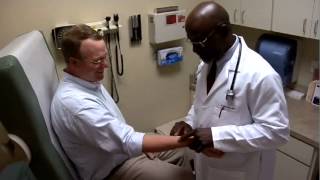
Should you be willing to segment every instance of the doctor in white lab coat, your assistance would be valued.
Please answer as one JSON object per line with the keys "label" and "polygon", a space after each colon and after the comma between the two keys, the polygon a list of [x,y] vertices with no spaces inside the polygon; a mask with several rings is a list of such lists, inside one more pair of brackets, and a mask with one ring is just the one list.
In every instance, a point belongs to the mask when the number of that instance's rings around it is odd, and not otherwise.
{"label": "doctor in white lab coat", "polygon": [[[192,10],[186,21],[186,33],[192,43],[194,52],[200,56],[202,60],[197,72],[197,82],[194,102],[185,121],[176,123],[171,132],[172,135],[184,135],[182,139],[193,136],[194,140],[190,148],[196,151],[195,160],[195,167],[197,180],[272,180],[275,161],[275,151],[277,147],[284,144],[288,141],[289,131],[287,108],[280,77],[274,70],[259,54],[248,48],[243,38],[232,33],[228,15],[225,9],[213,1],[201,3]],[[234,90],[226,97],[230,89]],[[234,85],[231,84],[236,74]]]}

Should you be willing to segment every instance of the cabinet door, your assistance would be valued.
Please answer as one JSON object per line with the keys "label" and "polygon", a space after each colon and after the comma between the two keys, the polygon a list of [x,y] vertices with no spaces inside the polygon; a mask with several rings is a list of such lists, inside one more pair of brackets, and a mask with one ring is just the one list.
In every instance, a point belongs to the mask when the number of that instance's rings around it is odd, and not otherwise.
{"label": "cabinet door", "polygon": [[314,2],[314,0],[274,0],[273,11],[272,30],[274,31],[295,35],[307,37],[310,35],[311,27],[311,21]]}
{"label": "cabinet door", "polygon": [[241,3],[240,5],[241,0],[214,0],[218,3],[224,7],[227,11],[229,15],[230,23],[232,24],[236,24],[240,25],[241,23],[240,16],[241,8],[240,10],[241,5]]}
{"label": "cabinet door", "polygon": [[240,20],[242,25],[250,27],[262,29],[267,30],[271,30],[272,14],[272,0],[243,0],[241,1],[241,5]]}
{"label": "cabinet door", "polygon": [[281,152],[277,151],[276,157],[275,176],[275,180],[307,180],[308,176],[308,170],[309,170],[308,166],[305,165],[286,155]]}
{"label": "cabinet door", "polygon": [[312,20],[313,18],[311,29],[311,36],[310,36],[311,38],[320,39],[320,28],[319,30],[320,26],[319,22],[320,20],[320,0],[315,0],[314,10],[313,12],[313,16]]}
{"label": "cabinet door", "polygon": [[289,142],[283,146],[279,147],[278,150],[288,155],[289,156],[293,157],[297,160],[307,165],[307,166],[311,166],[313,157],[314,149],[313,147],[291,136],[290,135]]}

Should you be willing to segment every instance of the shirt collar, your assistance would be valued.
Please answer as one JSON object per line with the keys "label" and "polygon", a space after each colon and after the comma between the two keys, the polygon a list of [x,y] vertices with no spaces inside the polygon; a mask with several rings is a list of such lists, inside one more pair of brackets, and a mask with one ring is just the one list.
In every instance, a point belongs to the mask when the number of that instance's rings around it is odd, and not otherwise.
{"label": "shirt collar", "polygon": [[100,81],[96,82],[90,82],[77,77],[69,73],[65,72],[64,73],[64,81],[66,81],[73,82],[90,89],[96,89],[100,87],[101,86],[101,82]]}
{"label": "shirt collar", "polygon": [[239,39],[237,35],[234,34],[234,35],[236,38],[233,44],[226,52],[223,57],[216,62],[217,66],[217,72],[220,72],[225,64],[232,58],[232,56],[234,53],[239,43]]}

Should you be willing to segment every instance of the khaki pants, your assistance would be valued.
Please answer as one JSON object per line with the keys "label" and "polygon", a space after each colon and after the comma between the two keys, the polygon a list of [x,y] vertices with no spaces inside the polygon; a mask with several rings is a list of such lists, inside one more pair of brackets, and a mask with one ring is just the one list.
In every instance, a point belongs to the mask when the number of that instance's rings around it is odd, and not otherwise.
{"label": "khaki pants", "polygon": [[155,159],[151,160],[144,154],[134,158],[132,158],[126,161],[119,167],[113,172],[109,175],[108,180],[195,180],[195,176],[192,173],[191,168],[187,168],[189,163],[190,162],[186,162],[186,158],[184,154],[185,149],[177,149],[164,152],[157,154]]}

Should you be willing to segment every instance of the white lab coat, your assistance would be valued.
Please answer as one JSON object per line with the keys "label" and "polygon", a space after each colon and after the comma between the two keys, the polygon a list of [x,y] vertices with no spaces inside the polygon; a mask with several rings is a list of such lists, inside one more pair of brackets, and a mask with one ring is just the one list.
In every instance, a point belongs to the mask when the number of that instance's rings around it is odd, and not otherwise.
{"label": "white lab coat", "polygon": [[208,64],[201,63],[198,68],[197,82],[194,103],[188,114],[186,122],[195,128],[211,127],[214,147],[226,153],[221,159],[215,158],[209,158],[202,154],[196,154],[195,161],[197,180],[272,180],[275,160],[275,149],[279,146],[287,142],[289,134],[289,129],[287,108],[280,77],[266,61],[258,54],[248,48],[241,36],[242,48],[242,52],[241,59],[235,84],[235,96],[233,101],[226,101],[226,92],[230,87],[236,64],[238,55],[238,46],[231,58],[224,66],[220,73],[217,76],[214,84],[208,95],[207,93],[206,82],[208,71]]}

